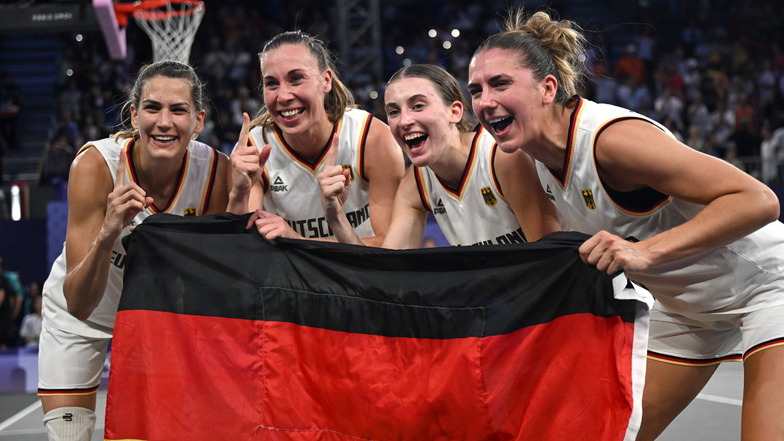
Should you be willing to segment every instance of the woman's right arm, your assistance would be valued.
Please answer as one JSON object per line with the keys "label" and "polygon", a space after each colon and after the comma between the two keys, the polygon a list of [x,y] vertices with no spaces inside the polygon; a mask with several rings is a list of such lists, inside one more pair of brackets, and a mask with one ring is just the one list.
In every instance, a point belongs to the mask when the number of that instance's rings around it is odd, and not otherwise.
{"label": "woman's right arm", "polygon": [[[415,169],[411,166],[402,179],[395,196],[390,225],[381,247],[392,249],[403,249],[418,248],[424,235],[427,213],[419,197],[413,173]],[[346,191],[345,183],[347,179],[331,178],[340,175],[337,168],[331,171],[327,167],[319,178],[322,186],[322,198],[326,218],[330,226],[339,242],[360,245],[364,244],[348,221],[342,209],[342,201],[348,196],[341,192]]]}
{"label": "woman's right arm", "polygon": [[404,175],[397,190],[392,211],[392,219],[382,246],[389,249],[406,249],[419,248],[424,235],[427,217],[427,212],[419,196],[414,175],[415,169],[412,165]]}
{"label": "woman's right arm", "polygon": [[250,122],[248,114],[243,112],[243,124],[236,144],[230,156],[231,164],[231,172],[229,176],[228,188],[230,189],[229,198],[226,211],[236,214],[243,214],[263,208],[263,190],[261,184],[261,178],[264,167],[271,151],[271,145],[265,145],[260,152],[255,146],[249,145],[248,141],[250,134]]}
{"label": "woman's right arm", "polygon": [[89,148],[76,158],[71,167],[68,191],[68,223],[65,242],[67,273],[63,285],[63,289],[69,313],[81,320],[87,319],[101,301],[107,284],[110,261],[112,257],[113,244],[124,228],[151,200],[145,197],[144,191],[134,183],[124,184],[125,166],[125,152],[121,153],[116,182],[112,182],[111,174],[100,153],[95,148]]}

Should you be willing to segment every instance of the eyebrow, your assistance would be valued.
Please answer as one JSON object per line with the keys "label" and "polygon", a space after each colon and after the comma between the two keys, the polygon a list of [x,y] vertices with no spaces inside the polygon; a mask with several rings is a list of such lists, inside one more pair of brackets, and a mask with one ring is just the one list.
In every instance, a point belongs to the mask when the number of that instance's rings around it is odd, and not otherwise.
{"label": "eyebrow", "polygon": [[[423,94],[415,94],[407,99],[405,103],[411,103],[415,101],[420,99],[424,99],[427,100],[427,96]],[[385,107],[394,106],[398,106],[398,104],[394,102],[390,102],[390,103],[385,104]]]}
{"label": "eyebrow", "polygon": [[[307,73],[307,70],[304,68],[296,68],[287,72],[286,75],[289,76],[293,75],[300,72]],[[274,79],[277,78],[271,75],[266,75],[262,78],[267,79]]]}
{"label": "eyebrow", "polygon": [[[488,82],[491,83],[505,77],[509,78],[511,77],[507,74],[503,73],[495,75],[494,76],[490,78]],[[468,88],[475,87],[479,87],[477,83],[469,83],[465,86]]]}
{"label": "eyebrow", "polygon": [[[142,100],[142,104],[150,104],[163,105],[162,103],[156,100],[148,99]],[[190,106],[191,104],[190,102],[187,101],[183,102],[172,103],[168,106]]]}

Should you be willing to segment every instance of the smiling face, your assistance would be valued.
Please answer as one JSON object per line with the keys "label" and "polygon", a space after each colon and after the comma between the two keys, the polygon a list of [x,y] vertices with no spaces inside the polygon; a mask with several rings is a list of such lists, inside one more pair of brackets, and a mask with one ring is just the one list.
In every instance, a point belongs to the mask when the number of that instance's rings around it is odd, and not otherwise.
{"label": "smiling face", "polygon": [[471,96],[474,111],[481,124],[493,135],[501,149],[506,152],[513,152],[538,136],[537,130],[545,105],[551,102],[553,97],[549,96],[545,82],[535,80],[530,69],[521,67],[516,53],[512,50],[492,48],[479,51],[469,64],[469,80],[468,89]]}
{"label": "smiling face", "polygon": [[396,80],[388,85],[385,94],[385,109],[390,130],[400,146],[405,150],[414,165],[424,166],[433,164],[450,144],[454,145],[460,142],[460,133],[456,126],[463,114],[463,105],[458,101],[447,103],[437,92],[435,86],[430,80],[418,77],[405,77]]}
{"label": "smiling face", "polygon": [[290,135],[299,134],[328,119],[324,104],[326,94],[332,89],[332,70],[321,71],[315,58],[304,44],[285,44],[264,54],[261,60],[262,82],[264,102],[272,119],[283,132]]}
{"label": "smiling face", "polygon": [[194,134],[198,133],[203,129],[204,117],[204,111],[197,109],[192,100],[192,86],[188,80],[158,75],[151,77],[147,80],[141,93],[138,107],[131,105],[131,123],[134,129],[138,129],[140,138],[138,144],[152,157],[168,159],[181,157],[184,153]]}

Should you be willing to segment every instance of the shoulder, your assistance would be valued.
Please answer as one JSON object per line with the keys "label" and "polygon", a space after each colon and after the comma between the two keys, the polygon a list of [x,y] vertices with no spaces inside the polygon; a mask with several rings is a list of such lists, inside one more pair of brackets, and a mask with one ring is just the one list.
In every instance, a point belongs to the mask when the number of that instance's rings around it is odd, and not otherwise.
{"label": "shoulder", "polygon": [[71,174],[76,173],[75,177],[83,173],[91,174],[96,173],[96,170],[105,169],[108,171],[107,159],[104,153],[100,151],[97,145],[93,143],[86,144],[80,149],[71,166]]}

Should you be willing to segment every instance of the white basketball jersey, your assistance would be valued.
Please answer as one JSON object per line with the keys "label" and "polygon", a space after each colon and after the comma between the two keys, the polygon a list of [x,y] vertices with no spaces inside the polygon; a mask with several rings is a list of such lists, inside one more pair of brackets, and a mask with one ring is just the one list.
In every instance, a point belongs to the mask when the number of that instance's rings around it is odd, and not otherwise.
{"label": "white basketball jersey", "polygon": [[459,188],[451,189],[443,185],[432,170],[427,167],[416,167],[415,176],[420,196],[424,205],[434,216],[442,232],[451,245],[477,245],[519,243],[526,242],[525,236],[513,211],[504,197],[494,171],[493,162],[497,150],[495,140],[481,127],[474,138],[469,156]]}
{"label": "white basketball jersey", "polygon": [[264,194],[264,209],[285,219],[294,231],[306,238],[330,238],[334,236],[324,216],[321,200],[321,190],[317,177],[323,167],[325,156],[335,133],[339,134],[338,152],[335,163],[351,170],[351,187],[348,199],[343,208],[349,221],[360,238],[375,237],[370,220],[369,205],[369,185],[364,168],[366,142],[372,118],[368,112],[358,109],[347,109],[342,119],[335,124],[333,134],[327,142],[315,164],[304,159],[284,140],[283,133],[275,126],[263,128],[255,127],[250,132],[251,143],[260,149],[266,144],[271,144],[272,150],[264,168],[263,180]]}
{"label": "white basketball jersey", "polygon": [[[556,176],[543,164],[537,161],[537,169],[543,188],[555,205],[563,229],[579,231],[591,235],[604,230],[621,237],[642,240],[686,222],[705,207],[673,198],[650,189],[624,193],[607,190],[599,178],[594,155],[596,140],[604,129],[613,123],[628,119],[638,119],[650,122],[668,133],[667,129],[646,117],[622,108],[579,99],[574,109],[567,147],[565,168],[562,176]],[[700,313],[750,299],[754,288],[771,277],[784,277],[784,225],[776,221],[749,235],[727,245],[676,261],[655,266],[641,273],[628,273],[633,279],[644,284],[667,309]]]}
{"label": "white basketball jersey", "polygon": [[[157,213],[168,213],[184,216],[196,216],[204,214],[207,208],[215,179],[218,162],[218,153],[208,145],[192,140],[188,147],[177,190],[167,205],[163,205],[163,201],[156,201],[157,205],[148,207],[137,215],[114,242],[106,290],[100,303],[87,320],[80,321],[67,312],[67,307],[62,288],[66,273],[66,247],[55,261],[43,289],[43,299],[44,319],[49,326],[88,337],[107,338],[111,335],[122,289],[123,276],[126,259],[126,252],[122,244],[122,238],[130,233],[130,228],[139,224],[150,215]],[[134,143],[131,139],[106,138],[88,143],[80,149],[79,155],[92,145],[103,155],[114,182],[119,161],[120,154],[127,154],[126,184],[132,179],[138,184],[136,172],[130,159]]]}

